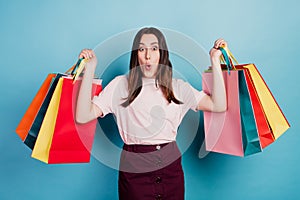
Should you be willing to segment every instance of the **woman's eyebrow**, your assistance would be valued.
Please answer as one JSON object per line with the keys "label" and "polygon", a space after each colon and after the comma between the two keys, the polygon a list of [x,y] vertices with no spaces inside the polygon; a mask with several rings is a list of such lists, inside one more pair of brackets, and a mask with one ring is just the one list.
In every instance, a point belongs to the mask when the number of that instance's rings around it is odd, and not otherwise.
{"label": "woman's eyebrow", "polygon": [[[153,42],[151,43],[149,44],[151,45],[158,44],[158,42]],[[146,45],[143,43],[139,43],[139,45]]]}

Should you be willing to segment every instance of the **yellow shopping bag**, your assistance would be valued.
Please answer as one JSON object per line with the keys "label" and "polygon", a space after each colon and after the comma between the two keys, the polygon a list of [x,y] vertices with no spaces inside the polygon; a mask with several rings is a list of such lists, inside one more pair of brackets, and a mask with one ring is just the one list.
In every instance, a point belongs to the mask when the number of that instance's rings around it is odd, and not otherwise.
{"label": "yellow shopping bag", "polygon": [[46,113],[40,130],[35,144],[32,153],[32,157],[37,159],[46,163],[48,163],[49,153],[51,145],[53,135],[55,126],[56,119],[58,111],[62,89],[62,85],[63,79],[59,79],[59,80],[56,87],[50,102]]}

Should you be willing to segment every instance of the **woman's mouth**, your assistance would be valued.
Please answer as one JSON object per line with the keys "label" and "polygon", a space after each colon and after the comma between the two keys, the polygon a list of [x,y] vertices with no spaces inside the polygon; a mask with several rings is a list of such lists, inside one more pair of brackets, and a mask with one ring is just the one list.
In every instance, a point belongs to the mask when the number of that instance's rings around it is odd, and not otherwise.
{"label": "woman's mouth", "polygon": [[151,71],[151,65],[150,64],[146,64],[145,67],[145,69],[149,71],[150,69]]}

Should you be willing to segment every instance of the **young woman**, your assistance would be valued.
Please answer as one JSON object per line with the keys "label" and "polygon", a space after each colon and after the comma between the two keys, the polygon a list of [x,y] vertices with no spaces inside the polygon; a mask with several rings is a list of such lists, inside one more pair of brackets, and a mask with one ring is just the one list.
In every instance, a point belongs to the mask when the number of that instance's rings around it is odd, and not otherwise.
{"label": "young woman", "polygon": [[181,154],[176,144],[176,133],[182,119],[189,109],[217,112],[224,112],[227,106],[224,82],[220,66],[221,51],[217,49],[227,43],[222,39],[215,40],[214,46],[210,51],[210,55],[213,77],[213,89],[210,95],[195,89],[188,83],[182,80],[172,78],[172,67],[165,38],[159,30],[151,27],[141,29],[136,35],[134,39],[131,53],[129,74],[115,77],[103,90],[100,95],[91,99],[92,81],[97,63],[96,55],[92,50],[86,49],[82,50],[79,57],[88,59],[79,93],[76,114],[76,120],[80,123],[85,123],[98,117],[103,117],[109,113],[114,113],[120,134],[124,144],[120,160],[119,181],[119,198],[123,200],[172,199],[184,200],[184,177],[181,164]]}

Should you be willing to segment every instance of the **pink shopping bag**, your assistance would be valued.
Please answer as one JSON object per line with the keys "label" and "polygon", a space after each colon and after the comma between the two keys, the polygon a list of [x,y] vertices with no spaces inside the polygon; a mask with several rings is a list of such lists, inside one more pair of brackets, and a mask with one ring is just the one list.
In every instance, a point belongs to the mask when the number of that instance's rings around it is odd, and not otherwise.
{"label": "pink shopping bag", "polygon": [[[232,71],[228,75],[227,71],[223,71],[223,75],[227,94],[227,102],[228,108],[226,112],[219,113],[211,112],[204,112],[205,141],[207,151],[217,152],[227,154],[239,156],[244,156],[243,144],[242,139],[242,132],[240,111],[239,94],[239,90],[238,71]],[[212,73],[203,73],[202,80],[202,85],[205,92],[209,94],[212,89]]]}

